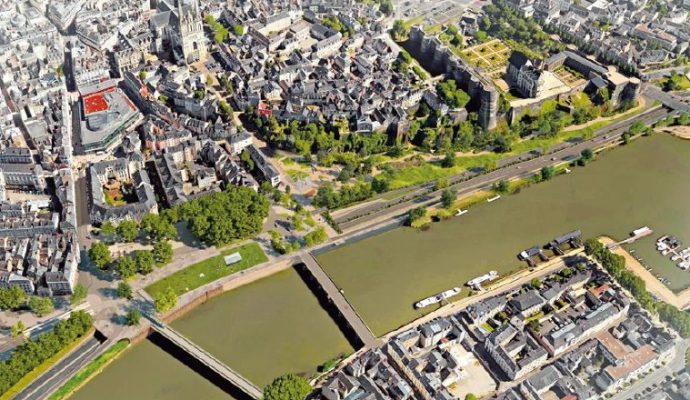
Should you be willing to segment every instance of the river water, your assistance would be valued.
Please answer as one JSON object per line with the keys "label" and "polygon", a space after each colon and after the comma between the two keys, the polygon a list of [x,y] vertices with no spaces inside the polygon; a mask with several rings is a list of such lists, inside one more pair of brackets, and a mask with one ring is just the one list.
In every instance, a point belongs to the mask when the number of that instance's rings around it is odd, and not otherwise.
{"label": "river water", "polygon": [[[657,255],[654,248],[655,237],[673,233],[690,246],[690,186],[687,182],[690,171],[690,143],[664,135],[658,134],[602,154],[594,163],[548,182],[523,189],[521,193],[472,207],[466,215],[433,225],[426,233],[407,228],[395,229],[333,250],[316,257],[375,333],[382,334],[410,321],[422,314],[411,307],[415,301],[454,286],[461,286],[468,280],[493,269],[503,274],[525,266],[515,258],[518,252],[533,245],[542,245],[558,235],[579,228],[586,237],[605,234],[619,239],[627,237],[631,230],[646,225],[655,230],[654,235],[631,246],[660,274],[671,279],[671,289],[678,290],[690,285],[690,272],[681,271],[669,261]],[[259,386],[286,371],[311,375],[319,364],[340,353],[352,351],[346,340],[294,270],[289,270],[232,291],[208,302],[174,323],[174,327]],[[228,395],[150,342],[133,347],[73,397],[78,400],[151,399],[229,399]]]}
{"label": "river water", "polygon": [[[296,272],[291,269],[234,290],[205,303],[172,324],[177,330],[260,387],[287,371],[311,376],[320,364],[342,353],[348,354],[354,351],[330,317],[323,309]],[[102,400],[143,399],[152,400],[227,399],[231,397],[152,343],[146,341],[129,350],[76,394],[73,398],[79,400],[97,399]]]}
{"label": "river water", "polygon": [[[585,237],[606,234],[620,239],[626,238],[631,230],[646,225],[654,229],[655,234],[632,246],[660,274],[669,278],[674,291],[690,285],[690,273],[679,269],[669,261],[657,255],[654,246],[655,238],[665,234],[674,234],[690,246],[690,143],[660,133],[599,155],[599,159],[585,167],[574,168],[570,174],[524,189],[518,194],[472,207],[465,215],[432,225],[430,230],[423,232],[408,228],[395,229],[333,250],[318,256],[318,260],[376,334],[382,334],[405,324],[424,312],[413,310],[412,303],[455,286],[462,286],[470,279],[494,269],[503,274],[524,266],[516,257],[519,252],[534,245],[543,245],[558,235],[580,228]],[[433,311],[433,306],[423,311]]]}

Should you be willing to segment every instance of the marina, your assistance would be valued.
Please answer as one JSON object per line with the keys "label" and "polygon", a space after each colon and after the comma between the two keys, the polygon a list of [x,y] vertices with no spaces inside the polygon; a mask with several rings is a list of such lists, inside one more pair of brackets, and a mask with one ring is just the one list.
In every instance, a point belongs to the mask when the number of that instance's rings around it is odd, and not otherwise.
{"label": "marina", "polygon": [[664,256],[670,257],[670,259],[680,269],[685,271],[690,269],[690,247],[681,249],[683,246],[681,241],[674,236],[665,235],[656,240],[656,249]]}

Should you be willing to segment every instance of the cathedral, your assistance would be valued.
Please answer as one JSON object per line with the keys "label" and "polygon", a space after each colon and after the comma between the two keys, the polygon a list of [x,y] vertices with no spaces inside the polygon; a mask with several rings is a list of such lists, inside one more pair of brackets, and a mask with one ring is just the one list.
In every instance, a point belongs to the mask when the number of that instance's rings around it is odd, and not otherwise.
{"label": "cathedral", "polygon": [[203,28],[203,23],[199,6],[198,0],[192,0],[188,3],[181,0],[173,0],[173,5],[167,0],[162,0],[157,4],[158,12],[149,22],[154,35],[155,41],[152,47],[158,54],[167,54],[179,64],[183,64],[205,60],[207,56],[207,46]]}

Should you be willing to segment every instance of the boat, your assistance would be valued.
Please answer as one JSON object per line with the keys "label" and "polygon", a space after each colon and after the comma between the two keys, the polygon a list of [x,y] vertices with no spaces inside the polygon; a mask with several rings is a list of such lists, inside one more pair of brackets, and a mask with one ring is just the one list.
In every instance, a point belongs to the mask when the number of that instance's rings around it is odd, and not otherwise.
{"label": "boat", "polygon": [[686,269],[690,268],[690,261],[686,260],[680,262],[676,265],[681,269],[684,270],[688,270]]}
{"label": "boat", "polygon": [[459,216],[463,215],[469,211],[466,209],[463,210],[458,210],[455,215],[455,216]]}
{"label": "boat", "polygon": [[467,286],[474,287],[476,287],[487,281],[491,281],[497,278],[498,278],[499,275],[497,271],[490,271],[489,273],[473,279],[467,282]]}
{"label": "boat", "polygon": [[500,194],[498,194],[492,197],[487,199],[487,202],[492,202],[501,198]]}
{"label": "boat", "polygon": [[639,237],[648,235],[652,233],[652,229],[647,226],[644,226],[639,228],[632,231],[631,234],[632,237]]}
{"label": "boat", "polygon": [[565,173],[567,174],[571,172],[571,170],[567,168],[565,168]]}
{"label": "boat", "polygon": [[433,304],[439,303],[443,301],[460,293],[461,288],[455,286],[454,288],[447,290],[436,295],[428,297],[415,303],[414,306],[416,309],[423,308]]}

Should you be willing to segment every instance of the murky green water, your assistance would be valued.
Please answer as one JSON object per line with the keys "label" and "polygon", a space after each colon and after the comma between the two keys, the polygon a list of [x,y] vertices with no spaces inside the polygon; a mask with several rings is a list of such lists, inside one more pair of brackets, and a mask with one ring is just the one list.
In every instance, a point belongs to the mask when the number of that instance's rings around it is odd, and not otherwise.
{"label": "murky green water", "polygon": [[[239,288],[206,303],[172,324],[179,331],[260,387],[268,383],[276,376],[289,372],[312,375],[321,363],[341,353],[351,353],[352,349],[343,335],[295,271],[291,269]],[[228,395],[150,342],[145,342],[134,347],[76,394],[73,398],[79,400],[97,399],[102,400],[140,399],[145,400],[230,399]]]}
{"label": "murky green water", "polygon": [[516,258],[517,252],[537,244],[542,245],[558,235],[576,229],[581,229],[585,237],[605,234],[621,239],[627,237],[631,230],[648,224],[656,232],[650,237],[632,246],[657,272],[671,280],[670,288],[677,290],[690,285],[690,272],[682,271],[669,261],[657,255],[654,246],[655,238],[665,234],[674,234],[690,246],[690,142],[659,134],[600,155],[600,159],[584,168],[576,168],[568,175],[525,189],[519,194],[473,207],[467,214],[442,223],[434,224],[429,231],[421,232],[408,228],[397,229],[334,250],[319,256],[318,260],[360,313],[375,333],[382,334],[408,322],[422,314],[411,307],[415,301],[465,282],[492,269],[504,273],[523,266]]}

